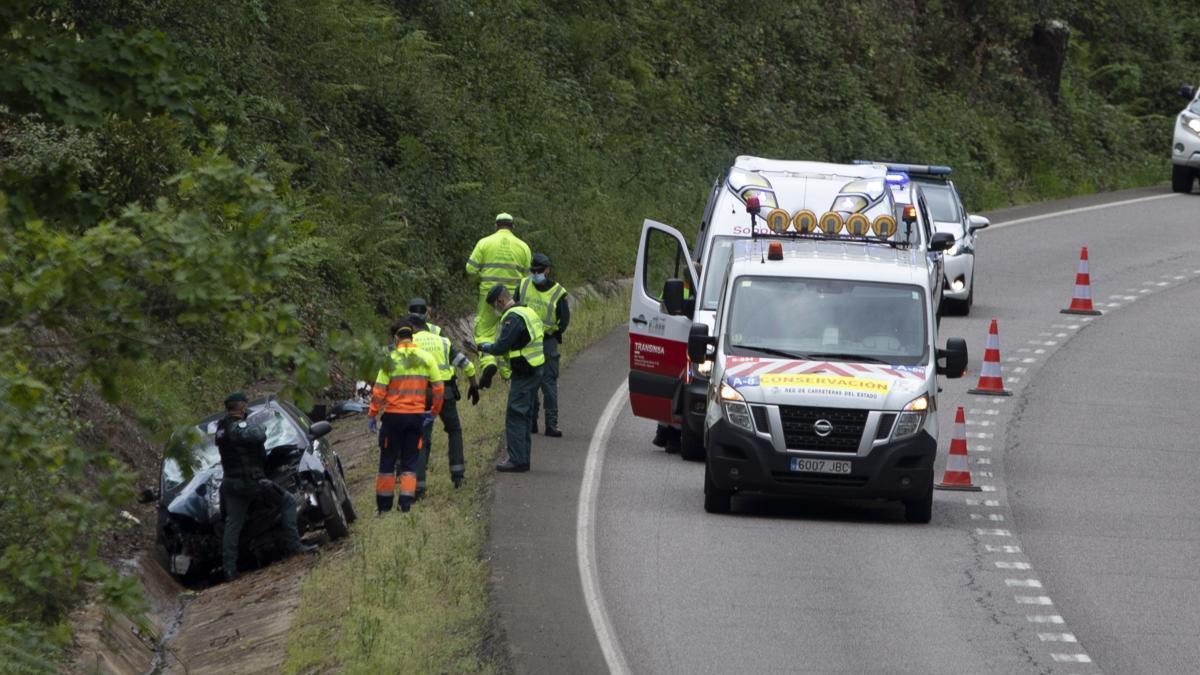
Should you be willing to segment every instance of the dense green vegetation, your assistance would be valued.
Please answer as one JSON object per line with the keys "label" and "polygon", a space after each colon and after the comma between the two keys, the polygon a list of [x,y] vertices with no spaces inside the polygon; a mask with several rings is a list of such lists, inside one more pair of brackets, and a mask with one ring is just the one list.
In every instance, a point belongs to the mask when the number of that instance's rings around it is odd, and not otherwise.
{"label": "dense green vegetation", "polygon": [[[683,225],[695,221],[708,184],[738,154],[835,160],[867,157],[950,163],[973,208],[1165,180],[1174,90],[1191,76],[1200,46],[1200,18],[1169,0],[896,0],[740,2],[284,0],[208,3],[179,0],[7,0],[0,9],[0,398],[0,627],[25,652],[63,639],[62,613],[90,581],[116,602],[130,595],[102,563],[97,543],[130,493],[122,452],[88,433],[92,400],[115,402],[157,434],[211,407],[215,392],[270,377],[310,392],[327,384],[330,358],[360,369],[373,332],[413,294],[424,294],[445,310],[467,309],[472,300],[461,275],[465,255],[500,209],[516,214],[519,234],[552,257],[567,282],[627,274],[643,216]],[[1061,26],[1070,28],[1061,71],[1054,57]]]}

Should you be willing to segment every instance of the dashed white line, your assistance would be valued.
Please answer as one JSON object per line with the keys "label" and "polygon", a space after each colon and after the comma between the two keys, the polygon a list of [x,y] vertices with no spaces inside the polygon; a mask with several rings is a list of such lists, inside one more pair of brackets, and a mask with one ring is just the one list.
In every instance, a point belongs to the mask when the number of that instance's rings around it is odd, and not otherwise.
{"label": "dashed white line", "polygon": [[1043,588],[1042,583],[1036,579],[1006,579],[1005,582],[1006,586],[1012,588],[1018,587],[1023,588]]}
{"label": "dashed white line", "polygon": [[1062,616],[1058,615],[1027,615],[1026,618],[1029,623],[1050,624],[1060,625],[1066,623]]}
{"label": "dashed white line", "polygon": [[1018,554],[1022,552],[1020,547],[1015,545],[985,545],[985,549],[987,552],[998,553]]}
{"label": "dashed white line", "polygon": [[1064,654],[1052,653],[1051,657],[1055,662],[1066,663],[1091,663],[1092,661],[1090,657],[1086,654]]}
{"label": "dashed white line", "polygon": [[1012,535],[1011,531],[1004,529],[998,529],[976,528],[975,533],[980,536],[988,536],[1011,537]]}
{"label": "dashed white line", "polygon": [[1071,633],[1038,633],[1039,639],[1044,642],[1052,642],[1077,643],[1078,641],[1075,635]]}
{"label": "dashed white line", "polygon": [[1044,606],[1052,606],[1053,604],[1052,600],[1047,596],[1015,596],[1014,599],[1018,604],[1022,604]]}
{"label": "dashed white line", "polygon": [[1032,568],[1031,563],[1010,561],[997,561],[993,564],[999,569],[1010,570],[1028,570]]}

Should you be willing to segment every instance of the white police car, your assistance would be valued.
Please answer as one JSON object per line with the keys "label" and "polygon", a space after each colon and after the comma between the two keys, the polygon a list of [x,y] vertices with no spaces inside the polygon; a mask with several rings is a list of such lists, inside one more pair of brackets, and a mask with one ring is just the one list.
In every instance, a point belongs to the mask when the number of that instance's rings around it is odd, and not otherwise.
{"label": "white police car", "polygon": [[1182,193],[1190,193],[1197,177],[1200,173],[1200,88],[1193,86],[1181,87],[1180,95],[1189,99],[1190,103],[1177,117],[1172,148],[1172,191]]}

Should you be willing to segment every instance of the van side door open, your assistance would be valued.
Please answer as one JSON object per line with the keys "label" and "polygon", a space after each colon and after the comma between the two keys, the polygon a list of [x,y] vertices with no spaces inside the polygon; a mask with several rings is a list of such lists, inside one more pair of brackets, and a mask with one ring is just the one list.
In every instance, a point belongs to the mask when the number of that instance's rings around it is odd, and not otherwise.
{"label": "van side door open", "polygon": [[678,230],[651,220],[646,220],[643,225],[631,297],[629,326],[630,348],[629,379],[630,403],[635,416],[653,419],[664,424],[680,424],[674,403],[687,366],[687,346],[696,296],[696,276],[684,238]]}

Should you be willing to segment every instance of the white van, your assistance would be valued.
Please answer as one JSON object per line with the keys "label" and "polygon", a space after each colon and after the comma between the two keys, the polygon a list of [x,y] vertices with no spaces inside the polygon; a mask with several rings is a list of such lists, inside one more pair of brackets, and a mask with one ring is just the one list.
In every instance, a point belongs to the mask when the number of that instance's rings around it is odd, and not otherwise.
{"label": "white van", "polygon": [[[705,509],[715,513],[729,512],[733,495],[741,493],[900,500],[910,522],[928,522],[931,516],[934,462],[937,452],[937,373],[960,378],[967,364],[966,343],[960,339],[950,339],[945,350],[936,348],[937,320],[925,253],[899,237],[792,236],[745,238],[734,243],[717,297],[713,325],[693,324],[684,316],[680,279],[665,281],[663,336],[673,342],[687,329],[689,360],[713,364],[705,395],[702,434],[706,446]],[[669,358],[666,344],[633,341],[633,375]],[[670,253],[665,245],[660,251],[644,250],[635,285],[654,284],[652,270],[657,255]],[[678,257],[685,247],[677,230],[647,221],[645,234],[674,238]],[[653,396],[653,391],[641,390],[639,396]]]}
{"label": "white van", "polygon": [[[662,340],[674,325],[694,322],[712,327],[734,244],[752,236],[751,218],[746,209],[747,197],[758,198],[761,209],[752,229],[761,234],[770,233],[770,224],[786,216],[794,228],[797,219],[819,218],[828,213],[840,213],[844,219],[858,213],[870,222],[884,214],[901,221],[903,208],[895,203],[899,188],[887,184],[888,169],[880,164],[836,164],[819,162],[776,160],[741,155],[722,177],[713,183],[690,257],[675,261],[655,260],[662,268],[647,268],[649,287],[634,290],[630,321],[631,347],[631,402],[635,414],[681,428],[681,457],[696,461],[704,458],[703,427],[711,363],[689,364],[682,343],[688,330],[678,335],[680,341]],[[920,212],[923,202],[914,198],[906,202],[920,206],[911,227],[899,232],[916,250],[927,253],[926,272],[940,299],[941,253],[932,250],[933,235],[928,217]],[[664,282],[669,278],[684,280],[687,288],[699,291],[686,298],[685,319],[667,317],[661,301]],[[644,269],[647,252],[674,251],[675,240],[660,232],[644,229],[637,269]],[[646,349],[673,349],[652,367],[638,368],[639,343]]]}

